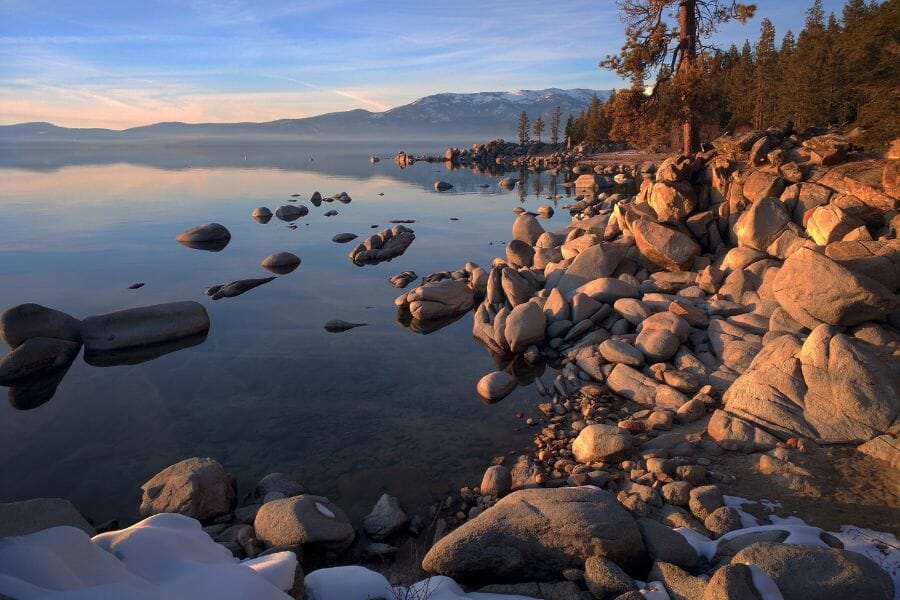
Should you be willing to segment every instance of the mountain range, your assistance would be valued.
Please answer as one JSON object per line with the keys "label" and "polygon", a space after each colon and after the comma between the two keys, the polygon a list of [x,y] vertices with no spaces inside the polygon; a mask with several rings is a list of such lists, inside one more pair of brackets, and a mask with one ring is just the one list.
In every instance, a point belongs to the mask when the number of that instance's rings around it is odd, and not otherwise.
{"label": "mountain range", "polygon": [[516,139],[519,114],[524,110],[532,121],[540,114],[547,124],[544,137],[549,138],[550,117],[557,105],[561,110],[563,126],[568,115],[577,114],[589,105],[594,94],[602,101],[609,96],[611,90],[569,89],[550,88],[541,90],[520,90],[507,92],[443,93],[424,97],[407,104],[380,113],[361,109],[328,113],[311,117],[260,122],[190,124],[179,122],[166,122],[120,130],[96,128],[66,128],[43,122],[37,122],[0,126],[0,142],[90,142],[213,141],[233,139],[274,140],[324,140],[379,139],[418,140],[461,139],[484,140],[494,138]]}

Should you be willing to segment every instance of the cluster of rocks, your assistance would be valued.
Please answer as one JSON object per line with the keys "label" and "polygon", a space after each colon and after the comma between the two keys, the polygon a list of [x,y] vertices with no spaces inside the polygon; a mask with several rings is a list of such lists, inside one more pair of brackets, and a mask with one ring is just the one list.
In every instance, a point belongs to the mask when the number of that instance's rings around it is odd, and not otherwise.
{"label": "cluster of rocks", "polygon": [[398,224],[391,228],[383,230],[377,234],[371,236],[352,250],[349,254],[350,261],[357,266],[372,265],[391,260],[403,254],[416,238],[413,230]]}
{"label": "cluster of rocks", "polygon": [[415,323],[439,323],[445,320],[456,318],[470,310],[478,298],[485,294],[487,283],[487,273],[475,263],[469,262],[463,268],[455,271],[434,273],[423,278],[423,284],[396,298],[395,303],[399,310],[398,320],[403,322],[407,316]]}
{"label": "cluster of rocks", "polygon": [[[633,578],[660,582],[672,598],[738,598],[760,593],[748,580],[748,562],[769,575],[784,597],[893,597],[891,580],[875,565],[825,535],[820,546],[786,545],[787,531],[728,537],[741,526],[741,513],[726,503],[718,484],[734,479],[711,460],[727,451],[755,452],[758,471],[786,477],[802,474],[802,456],[820,453],[819,444],[850,444],[893,465],[898,465],[897,417],[900,411],[900,239],[900,154],[883,158],[862,152],[839,135],[813,130],[798,134],[789,126],[722,138],[698,155],[674,157],[639,169],[643,181],[637,195],[599,193],[596,183],[571,207],[572,225],[562,232],[546,232],[532,214],[519,214],[513,226],[513,240],[487,274],[483,300],[474,311],[473,335],[498,357],[550,362],[560,372],[550,386],[536,378],[537,391],[550,399],[524,424],[543,427],[534,436],[534,453],[488,469],[481,488],[465,488],[446,504],[456,510],[443,527],[459,527],[435,544],[423,564],[427,570],[471,582],[530,582],[501,589],[550,597],[638,598]],[[580,524],[568,513],[553,527],[553,512],[569,501],[575,514],[584,512],[582,494],[599,494],[628,517],[613,530],[628,538],[629,555],[606,554],[602,535],[587,532],[584,542],[571,539],[571,531],[591,532],[596,515]],[[487,374],[476,386],[481,396],[496,401],[517,387],[516,376],[502,371]],[[700,556],[675,527],[723,540],[711,556]],[[552,591],[548,579],[569,590]],[[582,492],[588,484],[608,491]]]}
{"label": "cluster of rocks", "polygon": [[84,346],[84,361],[94,366],[108,366],[134,364],[204,342],[210,326],[209,317],[204,307],[197,302],[184,301],[123,310],[92,316],[79,320],[63,312],[32,303],[17,305],[0,314],[0,336],[12,350],[0,360],[0,385],[9,386],[8,399],[16,409],[31,409],[52,399],[58,386]]}

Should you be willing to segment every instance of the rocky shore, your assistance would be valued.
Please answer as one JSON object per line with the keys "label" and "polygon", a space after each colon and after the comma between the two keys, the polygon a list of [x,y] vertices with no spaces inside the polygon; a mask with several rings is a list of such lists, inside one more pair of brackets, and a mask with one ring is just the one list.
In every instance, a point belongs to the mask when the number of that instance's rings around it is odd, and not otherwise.
{"label": "rocky shore", "polygon": [[[0,505],[0,539],[0,557],[49,527],[62,526],[81,543],[95,533],[94,544],[121,543],[155,527],[169,528],[159,539],[207,534],[195,543],[227,548],[232,569],[242,559],[278,590],[296,598],[466,598],[461,586],[487,594],[553,599],[895,599],[900,568],[899,530],[900,435],[900,143],[885,157],[867,153],[837,132],[797,131],[788,125],[718,139],[700,153],[643,164],[582,165],[584,150],[540,154],[498,141],[446,153],[439,159],[479,167],[558,169],[572,174],[576,191],[567,228],[548,232],[541,223],[554,209],[516,215],[511,241],[487,269],[470,262],[456,270],[431,274],[396,300],[398,319],[415,331],[428,332],[472,313],[474,336],[502,367],[473,384],[485,401],[498,402],[524,384],[534,382],[534,410],[520,415],[517,426],[534,429],[531,452],[494,458],[481,479],[427,508],[402,507],[387,489],[361,524],[352,524],[342,509],[289,474],[271,473],[250,490],[237,490],[234,476],[213,458],[191,457],[165,469],[142,485],[141,523],[117,532],[118,524],[91,525],[64,499],[36,500]],[[2,337],[35,361],[4,360],[3,376],[15,382],[21,369],[53,369],[84,344],[106,352],[111,327],[126,340],[163,314],[178,314],[181,325],[159,342],[205,331],[202,316],[190,302],[78,320],[31,304],[3,317]],[[351,252],[350,260],[361,266],[400,255],[416,236],[400,225],[370,238]],[[214,239],[198,239],[195,231],[180,242],[209,250],[229,241],[213,223],[204,227]],[[39,586],[41,572],[2,569],[13,581]],[[630,178],[641,183],[633,196],[609,190]],[[403,288],[416,278],[407,271],[391,281]],[[554,378],[533,377],[541,364]],[[397,163],[419,160],[400,153]],[[274,564],[267,576],[260,560]]]}

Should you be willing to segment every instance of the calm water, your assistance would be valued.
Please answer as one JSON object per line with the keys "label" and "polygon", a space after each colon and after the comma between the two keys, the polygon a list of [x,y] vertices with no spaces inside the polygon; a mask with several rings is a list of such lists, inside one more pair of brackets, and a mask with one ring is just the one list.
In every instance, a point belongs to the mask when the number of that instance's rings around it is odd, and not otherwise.
{"label": "calm water", "polygon": [[[293,472],[313,491],[330,496],[358,520],[386,490],[414,508],[459,485],[477,483],[490,457],[529,445],[529,432],[516,430],[515,412],[534,407],[536,392],[528,385],[496,405],[484,405],[473,389],[478,378],[495,366],[490,354],[472,339],[470,315],[429,335],[414,334],[397,323],[393,299],[401,293],[386,281],[393,274],[410,268],[420,275],[461,267],[467,259],[487,267],[508,239],[515,205],[534,210],[543,203],[551,182],[531,177],[526,194],[499,190],[493,177],[421,163],[400,171],[390,159],[399,148],[396,144],[355,143],[344,145],[308,145],[136,148],[0,148],[0,309],[23,302],[36,302],[81,317],[131,307],[189,299],[205,304],[213,324],[205,343],[134,366],[92,367],[78,357],[51,401],[28,411],[0,405],[0,502],[43,496],[64,496],[95,520],[136,517],[141,483],[169,464],[190,456],[213,456],[238,476],[240,495],[271,470]],[[371,233],[370,225],[390,226],[389,219],[415,219],[416,240],[402,257],[376,266],[356,267],[346,257],[354,244],[332,244],[331,237],[340,232]],[[202,291],[213,284],[268,275],[258,264],[266,255],[289,250],[302,258],[300,269],[236,298],[209,301]],[[191,226],[212,221],[224,224],[232,233],[231,243],[218,254],[189,249],[175,242],[174,235]],[[253,207],[285,205],[295,192],[311,210],[294,231],[276,218],[263,226],[249,218]],[[318,209],[305,200],[317,189],[326,197],[345,190],[353,199],[351,204],[324,203]],[[322,328],[330,318],[370,325],[335,335]],[[403,144],[409,152],[439,152],[442,144]],[[438,177],[456,185],[452,192],[435,193],[431,185]],[[569,216],[560,210],[547,228],[565,226]],[[387,158],[377,165],[368,164],[372,152]],[[133,282],[146,282],[142,289],[127,290]],[[332,208],[340,215],[323,217]]]}

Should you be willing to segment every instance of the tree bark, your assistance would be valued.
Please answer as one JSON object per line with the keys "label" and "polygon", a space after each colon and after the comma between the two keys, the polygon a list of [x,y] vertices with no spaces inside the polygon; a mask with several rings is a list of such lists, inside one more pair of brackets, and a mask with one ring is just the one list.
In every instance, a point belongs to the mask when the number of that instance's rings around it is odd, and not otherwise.
{"label": "tree bark", "polygon": [[[683,76],[683,81],[691,82],[692,73],[696,65],[697,49],[696,0],[679,0],[679,46],[683,55],[678,68],[679,74]],[[699,132],[693,106],[691,104],[691,95],[685,90],[682,95],[682,109],[684,117],[683,128],[683,154],[691,154],[699,151],[700,147]]]}

